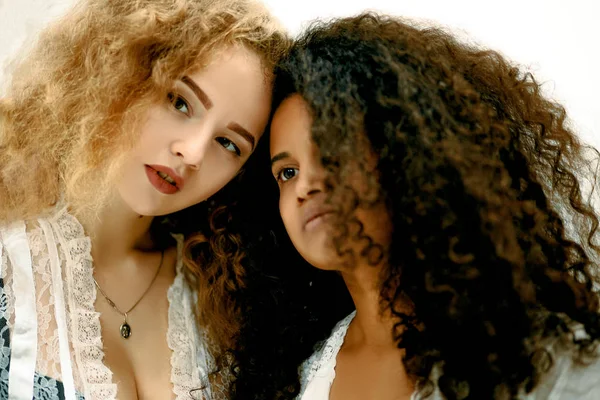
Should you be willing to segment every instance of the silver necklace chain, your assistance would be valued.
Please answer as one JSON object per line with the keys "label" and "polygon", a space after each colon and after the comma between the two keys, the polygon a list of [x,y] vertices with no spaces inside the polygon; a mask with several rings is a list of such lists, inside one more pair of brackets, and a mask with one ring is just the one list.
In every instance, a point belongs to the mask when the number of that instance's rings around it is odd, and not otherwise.
{"label": "silver necklace chain", "polygon": [[124,339],[128,339],[131,335],[132,332],[131,327],[127,321],[128,314],[137,306],[149,291],[155,282],[158,276],[164,261],[164,249],[161,253],[161,259],[157,270],[152,280],[147,288],[131,308],[125,312],[121,311],[117,305],[106,294],[102,289],[92,274],[92,277],[97,288],[112,308],[124,317],[124,321],[120,328],[120,334]]}

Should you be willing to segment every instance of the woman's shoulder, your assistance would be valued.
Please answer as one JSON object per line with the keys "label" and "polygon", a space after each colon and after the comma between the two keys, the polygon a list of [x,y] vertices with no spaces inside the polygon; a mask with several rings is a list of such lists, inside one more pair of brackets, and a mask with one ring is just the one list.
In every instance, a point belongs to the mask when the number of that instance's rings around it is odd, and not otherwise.
{"label": "woman's shoulder", "polygon": [[32,218],[4,222],[0,222],[0,252],[1,272],[3,277],[12,270],[28,266],[35,271],[38,261],[42,261],[51,254],[66,252],[68,247],[76,247],[83,252],[87,249],[85,233],[82,226],[76,218],[68,212],[66,206]]}
{"label": "woman's shoulder", "polygon": [[545,400],[549,399],[564,400],[576,399],[581,400],[600,400],[600,343],[596,343],[588,350],[575,349],[571,343],[558,342],[549,351],[552,356],[552,366],[536,388],[529,396],[525,396],[525,400]]}
{"label": "woman's shoulder", "polygon": [[70,214],[67,206],[57,206],[37,215],[29,217],[5,221],[0,220],[0,234],[3,234],[5,237],[23,231],[30,232],[36,229],[40,229],[45,222],[49,223],[66,220],[72,220],[72,223],[80,225],[78,220],[74,216]]}
{"label": "woman's shoulder", "polygon": [[0,223],[0,259],[2,263],[2,274],[5,275],[12,262],[24,259],[24,255],[34,251],[37,253],[44,250],[41,248],[33,249],[38,243],[43,246],[37,238],[38,229],[41,229],[39,221],[31,219],[27,220],[18,220]]}

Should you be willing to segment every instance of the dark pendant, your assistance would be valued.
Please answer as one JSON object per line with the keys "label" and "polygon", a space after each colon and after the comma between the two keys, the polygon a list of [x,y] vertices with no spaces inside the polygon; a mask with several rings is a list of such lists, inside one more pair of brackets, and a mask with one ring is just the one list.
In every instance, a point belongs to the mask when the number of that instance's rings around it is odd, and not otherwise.
{"label": "dark pendant", "polygon": [[120,328],[120,333],[121,335],[124,339],[128,339],[131,335],[131,329],[130,325],[126,322],[122,324]]}

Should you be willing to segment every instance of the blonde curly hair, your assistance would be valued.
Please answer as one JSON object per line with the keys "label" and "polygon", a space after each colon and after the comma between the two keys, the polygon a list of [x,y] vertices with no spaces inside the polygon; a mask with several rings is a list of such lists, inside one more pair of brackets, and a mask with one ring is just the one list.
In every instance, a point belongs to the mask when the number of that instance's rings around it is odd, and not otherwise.
{"label": "blonde curly hair", "polygon": [[5,99],[0,101],[0,221],[33,217],[47,212],[61,199],[67,202],[78,216],[97,212],[107,198],[119,173],[122,160],[135,141],[149,107],[162,99],[177,79],[200,68],[218,52],[232,45],[243,45],[259,54],[264,64],[266,75],[270,74],[274,64],[287,45],[287,39],[281,28],[260,3],[249,0],[89,0],[81,2],[66,15],[43,31],[31,52],[17,65]]}

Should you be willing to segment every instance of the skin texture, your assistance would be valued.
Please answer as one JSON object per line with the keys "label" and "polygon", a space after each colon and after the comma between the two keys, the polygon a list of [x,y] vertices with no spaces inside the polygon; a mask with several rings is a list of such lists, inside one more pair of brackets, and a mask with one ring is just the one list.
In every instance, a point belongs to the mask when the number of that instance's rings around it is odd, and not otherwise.
{"label": "skin texture", "polygon": [[[383,261],[374,265],[363,257],[351,264],[337,253],[331,238],[335,231],[333,206],[326,204],[328,195],[327,174],[321,162],[318,149],[311,138],[312,119],[306,104],[299,95],[292,95],[282,102],[274,114],[270,132],[270,143],[273,175],[277,181],[280,189],[279,203],[281,216],[287,232],[294,246],[306,261],[316,268],[340,273],[356,307],[357,313],[349,328],[336,362],[336,377],[331,387],[330,400],[355,399],[408,400],[412,394],[413,383],[407,375],[402,362],[402,351],[397,348],[391,334],[393,320],[389,313],[380,315],[378,278],[384,265]],[[389,213],[380,205],[369,209],[355,210],[354,214],[364,227],[364,234],[376,239],[378,243],[388,246],[390,241]],[[360,251],[360,242],[349,246],[349,251]],[[330,212],[318,218],[324,212]]]}
{"label": "skin texture", "polygon": [[[279,186],[279,209],[286,229],[295,248],[311,265],[324,270],[354,269],[355,259],[347,259],[337,253],[332,237],[334,233],[332,222],[339,218],[339,210],[328,201],[328,191],[327,172],[321,163],[319,151],[310,136],[312,120],[306,104],[300,96],[294,95],[283,101],[279,108],[275,111],[270,131],[271,171]],[[389,215],[384,207],[380,204],[375,207],[353,210],[353,217],[363,222],[364,236],[369,236],[386,247],[390,240],[390,232]],[[360,252],[362,243],[354,243],[344,247],[343,252]],[[358,189],[363,183],[358,175],[356,180],[351,182],[352,187]]]}
{"label": "skin texture", "polygon": [[[261,136],[269,115],[270,105],[269,85],[264,77],[259,57],[251,51],[243,47],[235,47],[224,52],[202,69],[183,80],[179,80],[165,101],[152,107],[148,112],[147,121],[143,127],[138,142],[123,167],[122,177],[118,185],[119,194],[133,211],[145,216],[166,215],[204,201],[218,191],[235,176],[252,153]],[[183,188],[172,195],[160,193],[149,183],[144,166],[157,164],[169,167],[184,179]],[[200,97],[195,93],[192,87],[200,88]],[[247,131],[248,138],[235,131]]]}
{"label": "skin texture", "polygon": [[[241,47],[228,50],[203,69],[189,76],[204,92],[213,105],[208,109],[184,83],[178,82],[176,92],[181,99],[172,100],[172,96],[151,110],[138,144],[134,149],[118,188],[118,192],[100,217],[101,223],[86,229],[92,237],[95,277],[108,296],[124,311],[133,305],[148,286],[159,264],[160,252],[154,249],[149,233],[152,216],[179,211],[206,199],[224,186],[239,170],[254,149],[251,144],[229,128],[233,122],[245,127],[257,143],[263,131],[269,114],[270,94],[258,57],[246,49]],[[95,308],[100,312],[106,364],[113,372],[120,399],[155,398],[171,398],[170,350],[166,342],[168,306],[166,293],[174,278],[176,253],[174,248],[169,248],[157,282],[127,319],[135,333],[126,341],[122,340],[118,328],[123,320],[122,316],[112,309],[103,297],[98,295]],[[185,178],[184,188],[172,195],[166,195],[156,190],[149,182],[143,168],[143,164],[161,164],[169,166]]]}

